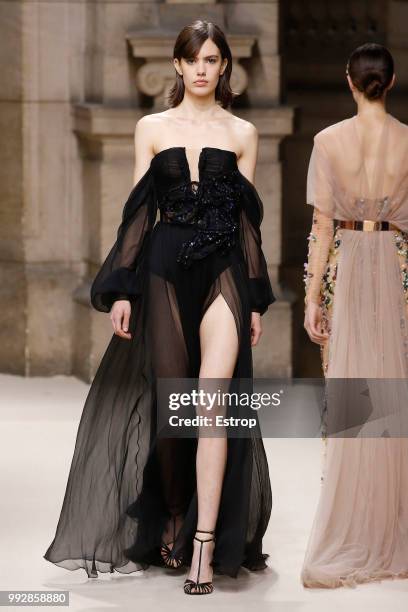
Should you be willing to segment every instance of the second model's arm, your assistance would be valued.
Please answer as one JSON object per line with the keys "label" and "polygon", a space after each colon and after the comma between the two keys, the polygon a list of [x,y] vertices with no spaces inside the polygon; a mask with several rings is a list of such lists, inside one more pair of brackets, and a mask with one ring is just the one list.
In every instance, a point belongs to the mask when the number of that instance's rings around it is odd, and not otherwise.
{"label": "second model's arm", "polygon": [[322,344],[328,339],[328,333],[322,331],[321,326],[322,319],[321,298],[321,286],[329,255],[330,247],[333,237],[333,219],[329,218],[316,208],[314,208],[313,213],[312,227],[308,239],[309,244],[308,253],[308,258],[305,264],[305,272],[304,276],[305,288],[305,313],[304,326],[311,340],[316,343]]}
{"label": "second model's arm", "polygon": [[321,293],[321,286],[327,263],[334,232],[333,212],[334,206],[333,174],[328,155],[319,138],[315,137],[314,144],[309,164],[307,180],[307,203],[313,205],[312,227],[308,237],[308,255],[304,273],[305,291],[305,317],[304,326],[311,340],[316,343],[323,344],[329,335],[321,330],[322,314],[320,297]]}
{"label": "second model's arm", "polygon": [[305,281],[305,307],[311,302],[316,304],[320,304],[321,283],[324,275],[328,258],[333,235],[333,219],[328,217],[316,208],[314,208],[313,213],[311,230],[308,236],[308,257],[305,266],[304,283]]}

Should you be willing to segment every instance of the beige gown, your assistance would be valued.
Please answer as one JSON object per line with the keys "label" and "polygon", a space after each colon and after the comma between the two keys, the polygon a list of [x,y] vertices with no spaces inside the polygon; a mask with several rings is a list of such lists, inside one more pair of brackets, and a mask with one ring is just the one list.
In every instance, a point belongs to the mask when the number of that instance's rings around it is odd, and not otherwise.
{"label": "beige gown", "polygon": [[[363,141],[358,115],[330,126],[316,135],[309,166],[307,185],[307,202],[314,206],[312,230],[309,236],[308,262],[305,266],[306,299],[321,305],[324,326],[330,333],[329,340],[321,347],[322,365],[327,385],[333,379],[366,378],[395,384],[387,387],[387,400],[379,402],[379,411],[384,410],[384,419],[375,419],[353,433],[327,437],[321,493],[301,573],[302,583],[308,587],[335,587],[394,577],[408,577],[408,442],[405,424],[408,407],[408,127],[387,113],[384,122],[377,135],[376,146],[369,151]],[[370,231],[335,228],[333,219],[354,220],[387,220],[397,226],[398,230]]]}

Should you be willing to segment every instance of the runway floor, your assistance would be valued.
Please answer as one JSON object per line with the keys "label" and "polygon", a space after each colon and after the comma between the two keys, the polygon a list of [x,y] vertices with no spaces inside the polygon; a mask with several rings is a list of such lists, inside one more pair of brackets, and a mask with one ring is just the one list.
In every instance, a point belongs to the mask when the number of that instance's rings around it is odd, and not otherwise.
{"label": "runway floor", "polygon": [[[184,594],[182,586],[187,570],[178,573],[155,568],[125,576],[117,573],[102,575],[96,580],[88,579],[84,570],[69,571],[55,566],[42,558],[54,536],[73,451],[76,432],[82,408],[89,386],[73,377],[29,378],[0,374],[1,465],[0,524],[0,590],[68,590],[70,594],[69,610],[95,612],[106,610],[179,612],[188,609],[209,610],[216,604],[218,611],[295,612],[353,612],[362,610],[396,612],[408,609],[408,580],[382,581],[352,588],[310,590],[303,588],[299,576],[307,540],[319,494],[322,445],[321,439],[264,439],[269,464],[273,493],[273,510],[263,549],[270,554],[268,571],[252,573],[242,569],[237,579],[215,575],[213,595],[191,598]],[[10,606],[3,609],[20,609]]]}

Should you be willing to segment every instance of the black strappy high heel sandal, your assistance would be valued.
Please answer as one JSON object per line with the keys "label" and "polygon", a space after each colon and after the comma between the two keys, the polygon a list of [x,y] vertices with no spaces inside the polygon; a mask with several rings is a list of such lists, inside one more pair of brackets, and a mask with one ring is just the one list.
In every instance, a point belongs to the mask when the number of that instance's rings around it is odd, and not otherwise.
{"label": "black strappy high heel sandal", "polygon": [[173,538],[170,542],[166,543],[162,540],[161,546],[160,553],[166,567],[173,569],[177,569],[183,565],[184,561],[182,554],[174,555],[173,550],[169,548],[169,545],[174,543],[176,539],[176,519],[177,515],[172,515],[173,525]]}
{"label": "black strappy high heel sandal", "polygon": [[[186,579],[184,583],[184,592],[187,594],[196,595],[209,594],[213,592],[213,582],[199,582],[199,578],[201,565],[202,549],[204,542],[216,541],[214,537],[205,540],[195,537],[194,535],[194,539],[200,542],[200,551],[198,568],[197,577],[197,582],[190,579]],[[196,532],[212,534],[215,532],[213,531],[206,531],[197,529]]]}

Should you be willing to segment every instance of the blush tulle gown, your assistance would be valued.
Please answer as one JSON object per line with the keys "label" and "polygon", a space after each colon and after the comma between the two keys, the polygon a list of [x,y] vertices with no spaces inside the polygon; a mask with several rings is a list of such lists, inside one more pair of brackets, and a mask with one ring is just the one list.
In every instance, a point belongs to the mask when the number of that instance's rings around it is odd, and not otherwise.
{"label": "blush tulle gown", "polygon": [[[316,135],[308,172],[307,202],[315,207],[310,235],[305,297],[321,305],[324,325],[330,332],[329,341],[321,348],[322,364],[327,384],[336,384],[343,379],[359,379],[367,381],[360,398],[362,403],[369,397],[373,405],[378,400],[374,419],[359,420],[359,427],[328,436],[321,493],[301,573],[303,584],[308,587],[335,587],[394,577],[408,577],[408,445],[406,422],[408,407],[408,203],[408,127],[387,113],[374,149],[366,149],[357,115],[328,127]],[[335,227],[334,220],[382,220],[391,222],[394,228],[383,231],[365,231]],[[337,396],[337,409],[347,411],[345,396]],[[381,400],[381,389],[387,389],[387,395]],[[358,412],[362,404],[357,401],[354,407]],[[327,408],[332,418],[330,401]]]}

